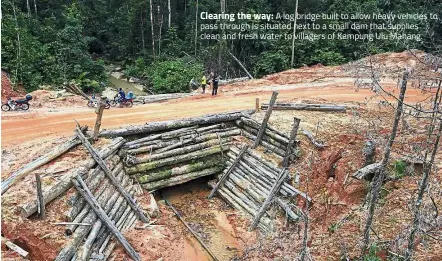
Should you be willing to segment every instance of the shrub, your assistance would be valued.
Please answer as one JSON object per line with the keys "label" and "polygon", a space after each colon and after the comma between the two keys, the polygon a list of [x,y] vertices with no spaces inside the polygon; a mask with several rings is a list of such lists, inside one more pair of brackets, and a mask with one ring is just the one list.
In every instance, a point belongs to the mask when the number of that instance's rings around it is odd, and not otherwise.
{"label": "shrub", "polygon": [[406,163],[406,162],[402,160],[398,160],[393,163],[393,169],[395,177],[399,177],[400,178],[404,176],[405,175]]}
{"label": "shrub", "polygon": [[174,60],[155,62],[148,68],[147,72],[147,76],[150,84],[152,88],[155,93],[166,93],[189,92],[189,83],[192,78],[198,83],[203,71],[203,65],[192,61],[186,63],[183,59],[176,59]]}
{"label": "shrub", "polygon": [[254,68],[254,73],[257,77],[265,75],[282,71],[289,68],[289,59],[287,55],[286,55],[281,51],[268,51],[264,52],[257,58],[255,67]]}

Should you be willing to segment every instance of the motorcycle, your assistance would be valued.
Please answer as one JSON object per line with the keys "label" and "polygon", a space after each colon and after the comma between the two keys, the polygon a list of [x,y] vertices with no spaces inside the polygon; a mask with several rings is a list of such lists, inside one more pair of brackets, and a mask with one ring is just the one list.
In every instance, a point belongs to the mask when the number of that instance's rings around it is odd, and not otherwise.
{"label": "motorcycle", "polygon": [[[94,108],[98,107],[98,101],[94,98],[93,98],[89,100],[87,104],[88,107]],[[105,105],[104,109],[109,109],[111,105],[110,101],[106,97]]]}
{"label": "motorcycle", "polygon": [[8,102],[3,104],[2,103],[1,109],[2,111],[19,110],[28,110],[30,106],[29,105],[29,101],[32,100],[32,96],[29,94],[23,99],[15,100],[15,101],[10,98],[8,98]]}
{"label": "motorcycle", "polygon": [[110,104],[113,108],[114,107],[118,104],[121,106],[123,106],[132,107],[133,105],[133,99],[115,99],[111,101],[110,100]]}
{"label": "motorcycle", "polygon": [[115,95],[113,100],[109,102],[112,107],[114,107],[118,104],[120,104],[120,106],[124,106],[131,107],[133,106],[133,98],[134,100],[133,93],[131,92],[129,92],[127,97],[123,99],[121,98],[120,94]]}

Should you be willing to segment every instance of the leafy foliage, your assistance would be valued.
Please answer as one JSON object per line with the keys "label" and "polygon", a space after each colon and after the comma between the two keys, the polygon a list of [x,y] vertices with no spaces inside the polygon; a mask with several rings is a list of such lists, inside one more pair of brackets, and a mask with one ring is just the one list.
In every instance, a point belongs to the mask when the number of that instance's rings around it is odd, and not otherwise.
{"label": "leafy foliage", "polygon": [[184,59],[176,59],[172,60],[157,62],[153,63],[147,70],[148,79],[155,93],[161,93],[188,92],[189,88],[188,86],[190,79],[194,79],[197,81],[202,76],[203,68],[202,64],[195,62],[185,62]]}
{"label": "leafy foliage", "polygon": [[257,77],[285,70],[290,67],[289,66],[289,60],[287,55],[285,55],[282,51],[270,52],[272,51],[267,51],[259,55],[257,59],[256,64],[254,68],[254,73]]}
{"label": "leafy foliage", "polygon": [[378,251],[378,247],[374,244],[372,244],[369,249],[369,253],[363,256],[362,260],[365,261],[381,261],[381,257],[380,259],[376,254]]}

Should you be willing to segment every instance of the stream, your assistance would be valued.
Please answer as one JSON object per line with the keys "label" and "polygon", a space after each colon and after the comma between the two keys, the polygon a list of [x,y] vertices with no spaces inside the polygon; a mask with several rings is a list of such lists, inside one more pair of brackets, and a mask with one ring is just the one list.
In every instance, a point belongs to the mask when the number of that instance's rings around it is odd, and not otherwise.
{"label": "stream", "polygon": [[148,95],[148,93],[143,91],[143,87],[141,84],[131,83],[129,82],[125,79],[121,79],[122,74],[117,72],[112,72],[114,73],[109,74],[108,78],[111,84],[110,85],[116,89],[114,90],[119,90],[117,89],[122,88],[127,94],[130,90],[131,91],[137,96],[143,96]]}
{"label": "stream", "polygon": [[[241,254],[240,247],[234,226],[229,222],[228,211],[217,209],[214,204],[207,199],[207,195],[211,192],[206,182],[214,177],[203,177],[183,184],[163,189],[162,194],[178,211],[189,225],[199,236],[220,261],[229,260]],[[211,257],[201,245],[193,236],[190,231],[186,230],[186,238],[185,251],[183,260],[205,260],[209,261],[213,260]]]}

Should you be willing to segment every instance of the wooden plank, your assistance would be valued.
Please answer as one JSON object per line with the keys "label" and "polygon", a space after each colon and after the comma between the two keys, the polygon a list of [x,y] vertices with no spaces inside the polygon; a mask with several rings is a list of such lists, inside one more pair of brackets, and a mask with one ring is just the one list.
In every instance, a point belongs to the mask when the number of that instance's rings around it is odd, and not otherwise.
{"label": "wooden plank", "polygon": [[290,159],[293,153],[295,148],[294,148],[296,137],[298,130],[300,122],[300,119],[295,117],[294,120],[293,126],[287,147],[285,153],[284,158],[282,162],[282,167],[288,167]]}
{"label": "wooden plank", "polygon": [[242,157],[244,153],[248,150],[248,145],[244,145],[239,153],[237,158],[235,159],[234,163],[230,166],[228,170],[225,174],[221,176],[218,182],[214,187],[210,193],[208,197],[209,199],[213,197],[216,191],[223,185],[227,178],[234,168],[238,163]]}
{"label": "wooden plank", "polygon": [[288,174],[288,171],[284,168],[281,172],[278,178],[275,182],[270,191],[269,194],[259,210],[252,223],[250,227],[250,230],[254,229],[258,224],[261,218],[267,210],[267,209],[270,205],[272,203],[273,199],[280,190],[282,185],[284,182]]}
{"label": "wooden plank", "polygon": [[256,148],[259,144],[264,133],[267,127],[268,121],[272,112],[273,106],[275,104],[278,94],[278,92],[274,91],[272,94],[271,101],[270,99],[270,104],[266,112],[265,116],[261,125],[257,136],[252,148]]}
{"label": "wooden plank", "polygon": [[82,176],[77,175],[72,181],[74,185],[82,196],[87,202],[97,215],[113,234],[117,240],[121,243],[125,250],[128,255],[133,259],[137,261],[141,261],[141,257],[139,255],[135,250],[124,237],[118,229],[110,219],[92,194],[89,190],[84,182],[81,177]]}
{"label": "wooden plank", "polygon": [[99,103],[97,110],[96,109],[97,116],[94,128],[93,137],[93,139],[94,141],[98,139],[99,131],[99,130],[101,126],[101,121],[104,109],[106,105],[105,100],[108,99],[104,96],[102,96]]}
{"label": "wooden plank", "polygon": [[97,152],[91,145],[87,139],[84,135],[80,130],[79,126],[77,124],[77,129],[76,131],[79,138],[100,167],[101,167],[109,179],[111,183],[115,186],[120,193],[126,200],[133,210],[141,220],[145,223],[149,221],[142,211],[134,201],[133,199],[121,185],[112,174],[112,173],[105,163],[102,158],[100,158]]}

